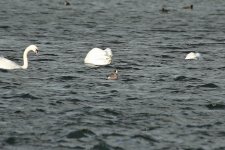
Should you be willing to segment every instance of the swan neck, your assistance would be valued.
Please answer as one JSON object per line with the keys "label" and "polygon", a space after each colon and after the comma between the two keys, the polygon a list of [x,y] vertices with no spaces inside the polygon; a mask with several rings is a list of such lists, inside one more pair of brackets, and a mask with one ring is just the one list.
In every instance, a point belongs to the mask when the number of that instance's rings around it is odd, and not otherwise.
{"label": "swan neck", "polygon": [[25,49],[24,53],[23,54],[23,64],[22,69],[27,69],[28,67],[28,53],[30,50],[29,49]]}

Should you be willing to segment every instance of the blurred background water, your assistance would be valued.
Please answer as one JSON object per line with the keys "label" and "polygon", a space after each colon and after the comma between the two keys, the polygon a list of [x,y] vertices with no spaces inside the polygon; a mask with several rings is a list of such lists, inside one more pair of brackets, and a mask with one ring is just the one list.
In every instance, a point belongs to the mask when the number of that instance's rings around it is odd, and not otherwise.
{"label": "blurred background water", "polygon": [[[95,0],[69,1],[71,6],[65,6],[63,0],[41,0],[37,1],[23,0],[8,0],[0,2],[0,55],[22,64],[22,57],[23,51],[29,44],[36,44],[40,50],[39,56],[29,53],[29,70],[0,71],[0,149],[9,150],[13,149],[18,150],[32,149],[37,150],[46,149],[63,150],[76,149],[81,150],[85,149],[100,150],[143,150],[150,149],[159,150],[164,149],[191,150],[225,150],[225,99],[225,78],[224,74],[225,64],[224,53],[225,27],[225,1],[221,0],[189,0],[185,1],[175,0]],[[89,68],[84,65],[83,61],[88,51],[94,47],[105,48],[110,47],[113,52],[113,63],[105,67],[94,69]],[[186,54],[192,51],[202,53],[203,59],[198,61],[190,61],[184,60]],[[106,75],[115,68],[119,70],[119,80],[115,81],[106,80]],[[191,4],[195,6],[193,10],[181,8]],[[160,12],[162,8],[168,9],[168,13]]]}

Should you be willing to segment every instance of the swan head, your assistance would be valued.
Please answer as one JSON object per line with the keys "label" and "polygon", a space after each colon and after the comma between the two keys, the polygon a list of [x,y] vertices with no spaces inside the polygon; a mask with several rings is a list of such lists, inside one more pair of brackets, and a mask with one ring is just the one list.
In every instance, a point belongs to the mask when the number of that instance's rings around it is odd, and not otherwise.
{"label": "swan head", "polygon": [[110,48],[106,48],[105,51],[107,55],[108,56],[112,57],[113,56],[112,52]]}
{"label": "swan head", "polygon": [[201,54],[199,53],[195,53],[195,56],[198,58],[202,57],[201,56]]}
{"label": "swan head", "polygon": [[39,50],[37,46],[35,45],[31,45],[26,48],[26,49],[30,51],[32,50],[36,55],[38,54]]}

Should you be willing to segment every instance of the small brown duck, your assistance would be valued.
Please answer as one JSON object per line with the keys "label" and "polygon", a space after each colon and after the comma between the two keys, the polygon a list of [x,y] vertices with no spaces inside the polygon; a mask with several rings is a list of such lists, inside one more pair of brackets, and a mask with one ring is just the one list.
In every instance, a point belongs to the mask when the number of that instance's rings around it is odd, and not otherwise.
{"label": "small brown duck", "polygon": [[183,9],[191,9],[192,10],[193,9],[193,5],[192,4],[188,6],[184,6]]}
{"label": "small brown duck", "polygon": [[108,81],[109,80],[118,80],[118,70],[116,69],[111,73],[107,76]]}

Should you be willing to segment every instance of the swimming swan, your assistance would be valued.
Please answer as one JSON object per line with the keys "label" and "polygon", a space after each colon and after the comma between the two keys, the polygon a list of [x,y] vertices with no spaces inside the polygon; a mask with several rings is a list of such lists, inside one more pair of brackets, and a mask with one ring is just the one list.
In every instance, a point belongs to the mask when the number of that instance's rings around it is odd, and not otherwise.
{"label": "swimming swan", "polygon": [[107,49],[103,50],[99,48],[93,48],[93,49],[89,51],[84,60],[84,62],[86,65],[93,66],[104,66],[110,64],[112,61],[112,52],[110,48],[105,48]]}
{"label": "swimming swan", "polygon": [[31,46],[28,46],[25,50],[23,54],[23,62],[24,60],[23,66],[21,66],[12,61],[5,58],[1,56],[0,57],[0,69],[4,69],[8,70],[13,69],[27,69],[28,67],[28,60],[27,56],[29,51],[33,51],[36,54],[38,54],[38,50],[37,46],[33,45],[29,45]]}
{"label": "swimming swan", "polygon": [[192,59],[196,60],[201,58],[201,54],[199,53],[189,52],[191,53],[187,54],[185,59]]}

